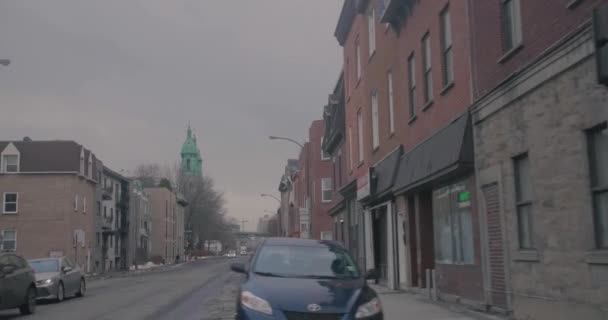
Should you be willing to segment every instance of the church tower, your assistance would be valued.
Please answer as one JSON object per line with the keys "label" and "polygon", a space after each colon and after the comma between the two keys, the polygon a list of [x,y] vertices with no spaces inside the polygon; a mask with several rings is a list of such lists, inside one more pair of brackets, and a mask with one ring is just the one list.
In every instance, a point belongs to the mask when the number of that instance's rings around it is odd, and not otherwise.
{"label": "church tower", "polygon": [[186,141],[183,144],[181,151],[181,165],[182,169],[186,175],[191,176],[202,176],[202,163],[203,161],[201,156],[200,151],[197,145],[197,139],[195,134],[193,134],[190,125],[188,125]]}

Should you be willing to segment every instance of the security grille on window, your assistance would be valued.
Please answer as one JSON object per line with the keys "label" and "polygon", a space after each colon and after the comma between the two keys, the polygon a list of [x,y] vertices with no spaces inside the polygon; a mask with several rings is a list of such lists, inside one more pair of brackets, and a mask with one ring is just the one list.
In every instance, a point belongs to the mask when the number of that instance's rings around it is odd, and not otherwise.
{"label": "security grille on window", "polygon": [[600,249],[608,249],[608,129],[606,123],[589,131],[588,132],[588,144],[590,167],[591,187],[593,200],[594,218],[596,247]]}
{"label": "security grille on window", "polygon": [[505,52],[510,50],[514,48],[520,44],[522,40],[521,20],[520,1],[518,0],[502,0],[503,42],[503,48]]}
{"label": "security grille on window", "polygon": [[0,236],[0,251],[15,251],[16,249],[16,241],[17,243],[16,235],[16,231],[12,230],[2,230]]}
{"label": "security grille on window", "polygon": [[524,154],[514,158],[515,193],[516,197],[517,226],[519,245],[520,249],[530,249],[534,248],[533,233],[533,227],[532,218],[533,214],[532,197],[530,174],[529,159],[527,154]]}
{"label": "security grille on window", "polygon": [[18,161],[19,159],[17,155],[4,155],[2,161],[4,164],[4,172],[7,173],[15,173],[19,171],[19,166]]}
{"label": "security grille on window", "polygon": [[333,191],[332,180],[331,178],[324,178],[321,180],[322,196],[322,202],[328,202],[332,200],[332,195]]}
{"label": "security grille on window", "polygon": [[16,193],[6,193],[4,194],[3,213],[8,214],[17,213],[18,209],[18,194]]}

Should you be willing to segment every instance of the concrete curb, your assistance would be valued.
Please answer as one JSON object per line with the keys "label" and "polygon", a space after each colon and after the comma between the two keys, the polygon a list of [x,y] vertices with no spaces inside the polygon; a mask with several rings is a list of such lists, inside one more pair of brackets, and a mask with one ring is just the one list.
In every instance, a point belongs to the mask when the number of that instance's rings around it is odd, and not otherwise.
{"label": "concrete curb", "polygon": [[121,278],[133,276],[150,273],[154,273],[166,271],[183,266],[188,262],[177,264],[163,265],[151,268],[138,270],[122,271],[118,271],[107,273],[95,275],[89,275],[85,276],[88,281],[96,281],[117,278]]}

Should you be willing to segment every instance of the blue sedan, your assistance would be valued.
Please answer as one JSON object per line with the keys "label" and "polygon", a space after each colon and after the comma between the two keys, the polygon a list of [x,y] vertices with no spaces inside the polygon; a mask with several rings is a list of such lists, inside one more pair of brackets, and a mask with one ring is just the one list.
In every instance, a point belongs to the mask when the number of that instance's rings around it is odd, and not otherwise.
{"label": "blue sedan", "polygon": [[263,241],[252,258],[249,267],[242,263],[235,263],[230,266],[233,271],[246,274],[246,278],[241,286],[237,301],[237,320],[349,320],[353,319],[382,320],[383,316],[381,304],[376,292],[368,286],[366,280],[377,278],[372,270],[363,276],[350,255],[340,244],[328,241],[297,239],[271,238]]}

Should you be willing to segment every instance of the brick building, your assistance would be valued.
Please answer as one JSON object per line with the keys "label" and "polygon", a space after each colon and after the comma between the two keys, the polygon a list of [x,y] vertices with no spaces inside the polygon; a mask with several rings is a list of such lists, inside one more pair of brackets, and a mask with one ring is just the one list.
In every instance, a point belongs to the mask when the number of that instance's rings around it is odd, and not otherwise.
{"label": "brick building", "polygon": [[98,183],[97,167],[100,163],[92,152],[73,141],[34,141],[26,138],[22,141],[0,141],[0,191],[2,207],[0,211],[0,250],[13,250],[28,259],[55,256],[67,256],[87,272],[92,270],[91,257],[95,248],[95,235],[94,230],[96,187]]}
{"label": "brick building", "polygon": [[353,211],[362,218],[359,229],[363,234],[366,267],[380,270],[381,282],[391,288],[425,288],[433,284],[426,277],[427,269],[436,271],[435,285],[441,297],[479,304],[483,302],[483,279],[478,217],[476,208],[471,125],[467,110],[471,103],[469,27],[467,1],[345,1],[335,34],[344,49],[345,117],[348,178],[356,180],[357,205]]}
{"label": "brick building", "polygon": [[514,314],[516,319],[608,319],[608,291],[608,209],[605,190],[608,185],[608,130],[607,88],[598,84],[596,60],[591,22],[592,10],[602,4],[606,6],[608,1],[569,1],[511,0],[507,1],[473,1],[471,10],[472,34],[473,83],[476,101],[472,110],[474,127],[477,175],[481,198],[479,202],[484,218],[484,247],[488,252],[486,278],[488,304]]}

